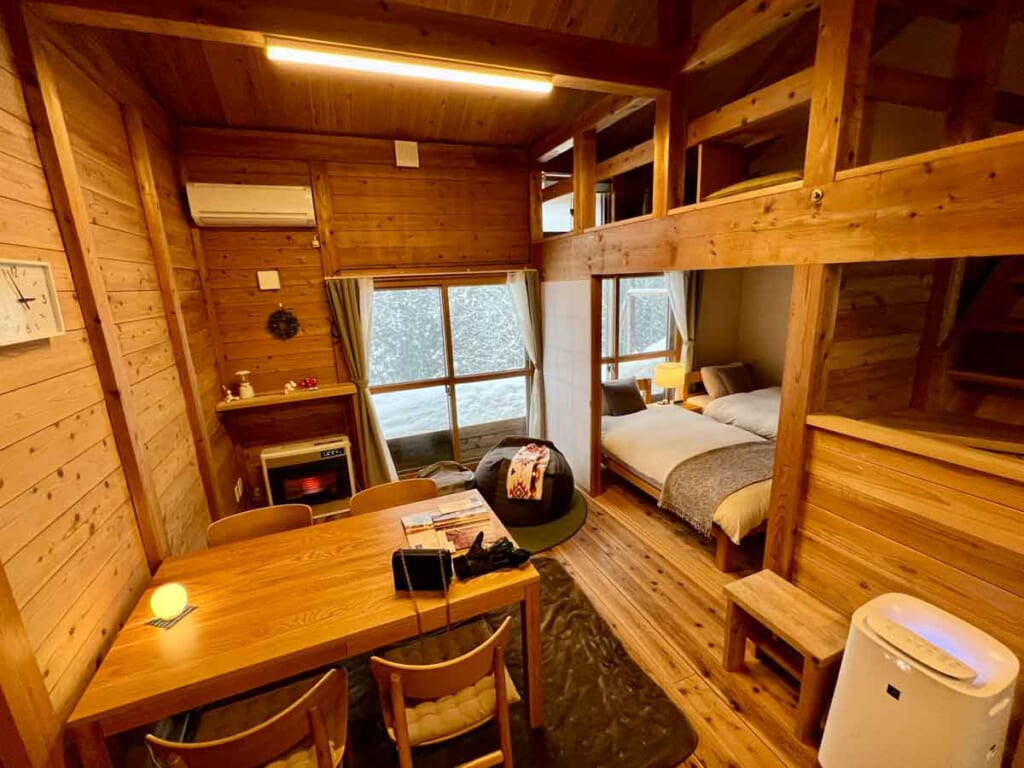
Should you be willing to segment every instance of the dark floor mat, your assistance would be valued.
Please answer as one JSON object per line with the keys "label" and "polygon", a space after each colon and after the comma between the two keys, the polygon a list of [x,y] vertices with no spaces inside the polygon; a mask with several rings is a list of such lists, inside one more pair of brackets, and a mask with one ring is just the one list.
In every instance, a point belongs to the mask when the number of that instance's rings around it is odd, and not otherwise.
{"label": "dark floor mat", "polygon": [[[673,768],[683,762],[696,748],[697,736],[686,719],[662,690],[638,667],[559,562],[545,557],[532,559],[541,576],[544,698],[544,729],[533,734],[527,726],[525,703],[512,705],[512,729],[515,765],[531,768],[601,768],[619,766],[634,768]],[[356,766],[398,766],[396,753],[383,728],[376,687],[371,678],[366,657],[357,657],[344,664],[349,669],[351,746]],[[446,744],[414,750],[416,768],[447,768],[497,748],[497,732],[492,724]],[[513,626],[506,661],[517,687],[523,692],[522,655],[518,610],[512,610]],[[488,614],[487,620],[496,628],[510,610]]]}

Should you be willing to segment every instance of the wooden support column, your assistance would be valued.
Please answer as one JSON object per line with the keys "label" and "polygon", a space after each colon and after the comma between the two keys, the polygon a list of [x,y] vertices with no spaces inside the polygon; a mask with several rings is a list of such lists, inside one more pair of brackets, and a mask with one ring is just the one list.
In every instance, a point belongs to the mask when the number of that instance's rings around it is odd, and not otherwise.
{"label": "wooden support column", "polygon": [[542,173],[540,167],[534,163],[531,167],[529,175],[529,225],[531,241],[535,242],[543,239],[543,207]]}
{"label": "wooden support column", "polygon": [[27,108],[34,130],[75,287],[102,386],[114,436],[131,496],[136,520],[150,569],[155,572],[166,550],[166,539],[156,488],[147,461],[126,365],[120,353],[118,337],[93,238],[89,214],[83,194],[55,77],[35,20],[14,2],[5,4],[4,17],[16,63],[22,78]]}
{"label": "wooden support column", "polygon": [[814,70],[804,178],[807,185],[817,185],[833,181],[837,171],[857,165],[863,144],[861,133],[864,128],[864,110],[876,0],[834,0],[821,4],[817,48]]}
{"label": "wooden support column", "polygon": [[161,296],[180,381],[186,404],[186,412],[193,436],[198,465],[208,503],[213,519],[218,519],[229,513],[224,509],[216,486],[215,467],[187,331],[182,309],[146,136],[146,130],[139,110],[132,105],[122,104],[122,113],[143,212],[153,252]]}
{"label": "wooden support column", "polygon": [[573,220],[574,232],[579,233],[596,225],[596,215],[595,169],[596,165],[596,130],[586,130],[575,135],[573,143],[573,205],[574,213]]}
{"label": "wooden support column", "polygon": [[685,168],[685,154],[687,143],[687,123],[683,85],[681,79],[670,92],[657,98],[653,145],[653,179],[652,212],[655,217],[665,217],[669,209],[682,206]]}
{"label": "wooden support column", "polygon": [[960,23],[955,62],[955,73],[951,106],[946,123],[946,143],[952,145],[981,139],[990,135],[994,120],[996,96],[1010,27],[1010,0],[997,0],[994,8],[984,13],[973,16]]}
{"label": "wooden support column", "polygon": [[44,680],[26,633],[20,613],[4,569],[0,565],[0,765],[12,767],[28,766],[34,768],[63,765],[63,752],[59,723],[46,689]]}
{"label": "wooden support column", "polygon": [[800,502],[804,486],[804,467],[806,448],[806,417],[823,404],[827,382],[825,369],[835,324],[841,275],[841,266],[817,264],[795,266],[789,314],[779,425],[769,512],[764,565],[788,579],[791,573]]}

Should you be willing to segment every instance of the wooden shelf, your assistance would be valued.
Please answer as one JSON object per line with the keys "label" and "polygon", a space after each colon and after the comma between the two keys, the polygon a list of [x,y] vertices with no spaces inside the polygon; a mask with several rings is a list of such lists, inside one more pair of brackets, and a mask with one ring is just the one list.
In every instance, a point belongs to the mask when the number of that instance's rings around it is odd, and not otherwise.
{"label": "wooden shelf", "polygon": [[1024,389],[1024,378],[997,375],[973,371],[957,370],[949,370],[947,373],[950,378],[956,381],[971,383],[987,384],[998,387],[1016,389]]}
{"label": "wooden shelf", "polygon": [[809,426],[866,441],[894,450],[911,453],[938,461],[953,464],[984,473],[1002,477],[1018,482],[1024,482],[1024,460],[1008,455],[981,450],[951,441],[865,421],[829,414],[810,414],[806,420]]}
{"label": "wooden shelf", "polygon": [[307,402],[338,397],[353,396],[356,392],[356,386],[350,382],[344,382],[339,384],[326,385],[311,391],[297,390],[291,394],[277,393],[259,394],[252,398],[243,400],[223,401],[215,405],[218,413]]}
{"label": "wooden shelf", "polygon": [[1006,424],[959,413],[943,412],[927,412],[922,410],[910,409],[866,419],[871,423],[912,432],[921,435],[950,441],[974,448],[1024,456],[1024,427]]}

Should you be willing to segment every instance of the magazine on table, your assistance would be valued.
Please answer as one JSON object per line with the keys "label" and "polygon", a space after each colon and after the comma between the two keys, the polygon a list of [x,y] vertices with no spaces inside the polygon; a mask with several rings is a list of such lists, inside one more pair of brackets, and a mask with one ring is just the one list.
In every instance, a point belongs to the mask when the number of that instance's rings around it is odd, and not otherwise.
{"label": "magazine on table", "polygon": [[402,519],[408,546],[415,549],[446,549],[453,551],[469,549],[478,533],[484,532],[484,547],[494,543],[504,535],[493,525],[490,511],[481,498],[474,496],[460,501],[439,503],[436,510],[406,515]]}

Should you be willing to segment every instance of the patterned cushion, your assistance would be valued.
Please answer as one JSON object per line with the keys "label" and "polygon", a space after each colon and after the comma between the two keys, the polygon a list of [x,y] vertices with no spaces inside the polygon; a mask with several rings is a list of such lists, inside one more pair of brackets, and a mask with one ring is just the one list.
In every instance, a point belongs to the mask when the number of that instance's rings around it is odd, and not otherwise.
{"label": "patterned cushion", "polygon": [[[411,745],[416,746],[451,737],[481,725],[493,718],[496,706],[496,695],[493,675],[487,675],[476,683],[441,699],[410,703],[406,710]],[[485,642],[491,635],[490,627],[482,620],[477,620],[446,632],[428,636],[419,641],[396,647],[381,655],[388,660],[407,665],[425,665],[449,661],[467,653]],[[506,688],[510,703],[519,702],[521,698],[506,668],[505,672]],[[388,728],[389,736],[394,740],[394,731]]]}

